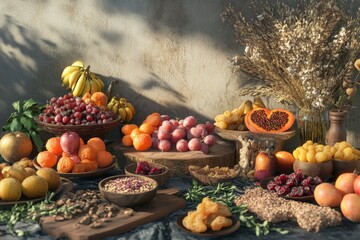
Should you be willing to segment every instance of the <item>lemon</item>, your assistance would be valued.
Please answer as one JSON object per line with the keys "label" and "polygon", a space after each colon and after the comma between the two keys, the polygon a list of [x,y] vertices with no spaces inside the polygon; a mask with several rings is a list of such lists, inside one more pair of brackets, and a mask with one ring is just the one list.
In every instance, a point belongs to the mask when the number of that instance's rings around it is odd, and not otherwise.
{"label": "lemon", "polygon": [[21,185],[21,188],[24,195],[29,198],[38,198],[46,196],[46,195],[48,191],[48,185],[47,181],[43,178],[41,177],[36,175],[32,175],[24,179]]}
{"label": "lemon", "polygon": [[36,174],[46,180],[48,184],[49,190],[55,190],[59,187],[60,183],[61,180],[59,175],[54,169],[50,168],[41,168],[37,170]]}
{"label": "lemon", "polygon": [[17,179],[13,178],[5,178],[0,181],[0,198],[5,201],[17,201],[20,199],[22,192],[21,188],[21,184]]}

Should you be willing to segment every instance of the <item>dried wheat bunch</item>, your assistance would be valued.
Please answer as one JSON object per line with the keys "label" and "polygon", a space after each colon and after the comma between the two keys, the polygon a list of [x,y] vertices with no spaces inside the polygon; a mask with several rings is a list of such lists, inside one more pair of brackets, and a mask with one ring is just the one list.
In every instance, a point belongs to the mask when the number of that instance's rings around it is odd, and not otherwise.
{"label": "dried wheat bunch", "polygon": [[350,14],[345,7],[350,5],[342,4],[333,0],[301,0],[294,8],[281,1],[270,1],[262,2],[252,6],[257,16],[255,19],[247,20],[241,12],[237,12],[230,4],[221,14],[222,19],[232,25],[235,31],[236,42],[245,47],[243,54],[236,55],[231,60],[234,70],[239,71],[262,81],[264,85],[248,88],[240,89],[240,95],[252,95],[273,96],[278,102],[294,104],[299,108],[309,108],[324,109],[330,104],[334,104],[339,96],[339,89],[344,81],[348,81],[352,78],[353,70],[353,64],[356,59],[360,49],[359,37],[360,29],[360,10],[356,9],[355,13]]}

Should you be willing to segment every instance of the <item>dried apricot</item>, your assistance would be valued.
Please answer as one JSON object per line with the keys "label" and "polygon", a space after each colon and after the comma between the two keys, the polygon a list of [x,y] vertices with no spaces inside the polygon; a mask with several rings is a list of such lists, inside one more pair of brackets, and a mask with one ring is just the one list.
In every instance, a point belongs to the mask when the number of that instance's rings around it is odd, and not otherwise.
{"label": "dried apricot", "polygon": [[90,160],[86,159],[82,160],[81,159],[81,164],[84,164],[85,166],[85,170],[86,172],[95,171],[98,169],[98,165],[97,161]]}
{"label": "dried apricot", "polygon": [[95,161],[97,156],[97,153],[95,149],[89,145],[87,144],[83,144],[85,145],[80,146],[78,151],[78,155],[81,160],[86,159],[93,161]]}
{"label": "dried apricot", "polygon": [[65,156],[59,159],[57,166],[57,170],[58,172],[67,173],[71,172],[73,168],[75,165],[74,161],[69,157]]}
{"label": "dried apricot", "polygon": [[47,167],[51,168],[56,165],[57,161],[57,156],[49,151],[41,151],[37,156],[37,160],[38,164],[42,167]]}
{"label": "dried apricot", "polygon": [[49,139],[48,139],[45,146],[48,151],[58,156],[61,156],[63,151],[60,144],[60,137],[54,137]]}
{"label": "dried apricot", "polygon": [[104,141],[100,138],[98,137],[94,137],[92,138],[87,141],[87,145],[91,146],[92,148],[96,150],[96,152],[103,151],[107,150],[106,149],[106,146]]}
{"label": "dried apricot", "polygon": [[98,167],[106,167],[110,165],[111,165],[112,161],[113,161],[113,157],[111,153],[107,151],[99,151],[97,154],[97,158],[96,160],[98,164]]}

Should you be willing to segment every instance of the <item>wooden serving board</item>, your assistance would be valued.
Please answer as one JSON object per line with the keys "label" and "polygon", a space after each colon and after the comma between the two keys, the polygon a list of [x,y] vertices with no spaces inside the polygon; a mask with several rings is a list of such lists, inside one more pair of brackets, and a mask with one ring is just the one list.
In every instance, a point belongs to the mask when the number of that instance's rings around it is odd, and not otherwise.
{"label": "wooden serving board", "polygon": [[97,228],[91,228],[86,225],[80,225],[80,227],[76,228],[74,226],[78,219],[55,222],[52,216],[41,218],[40,223],[42,230],[55,238],[66,237],[73,240],[92,240],[103,239],[107,237],[116,236],[142,225],[148,223],[155,221],[169,214],[185,207],[185,200],[170,194],[176,194],[179,191],[174,191],[171,189],[165,192],[171,193],[169,194],[159,192],[152,201],[145,205],[133,208],[136,213],[132,216],[128,216],[120,214],[112,218],[111,217],[109,222],[105,222],[103,227]]}
{"label": "wooden serving board", "polygon": [[172,150],[168,152],[162,152],[158,150],[150,149],[146,151],[137,151],[132,147],[125,147],[120,144],[113,144],[114,151],[121,152],[126,158],[128,164],[132,162],[145,161],[152,162],[164,165],[169,168],[171,177],[178,176],[183,176],[189,173],[188,167],[191,165],[196,165],[202,167],[208,165],[211,167],[221,166],[226,167],[233,168],[236,162],[236,149],[235,144],[226,142],[221,140],[222,139],[217,139],[217,143],[213,146],[210,147],[210,151],[207,155],[200,151],[179,152],[175,150]]}

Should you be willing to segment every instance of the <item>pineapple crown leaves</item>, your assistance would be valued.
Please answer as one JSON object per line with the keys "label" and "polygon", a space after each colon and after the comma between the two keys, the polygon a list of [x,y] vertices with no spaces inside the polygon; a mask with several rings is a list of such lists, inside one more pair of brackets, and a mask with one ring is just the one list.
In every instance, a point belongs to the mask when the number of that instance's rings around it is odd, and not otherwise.
{"label": "pineapple crown leaves", "polygon": [[8,117],[7,123],[1,128],[5,132],[12,132],[19,131],[23,132],[29,136],[35,145],[39,152],[43,147],[43,143],[39,135],[39,131],[41,130],[34,120],[34,117],[40,114],[45,106],[42,106],[37,102],[32,99],[29,99],[22,102],[16,101],[12,103],[13,108],[15,111],[11,113],[9,119]]}

